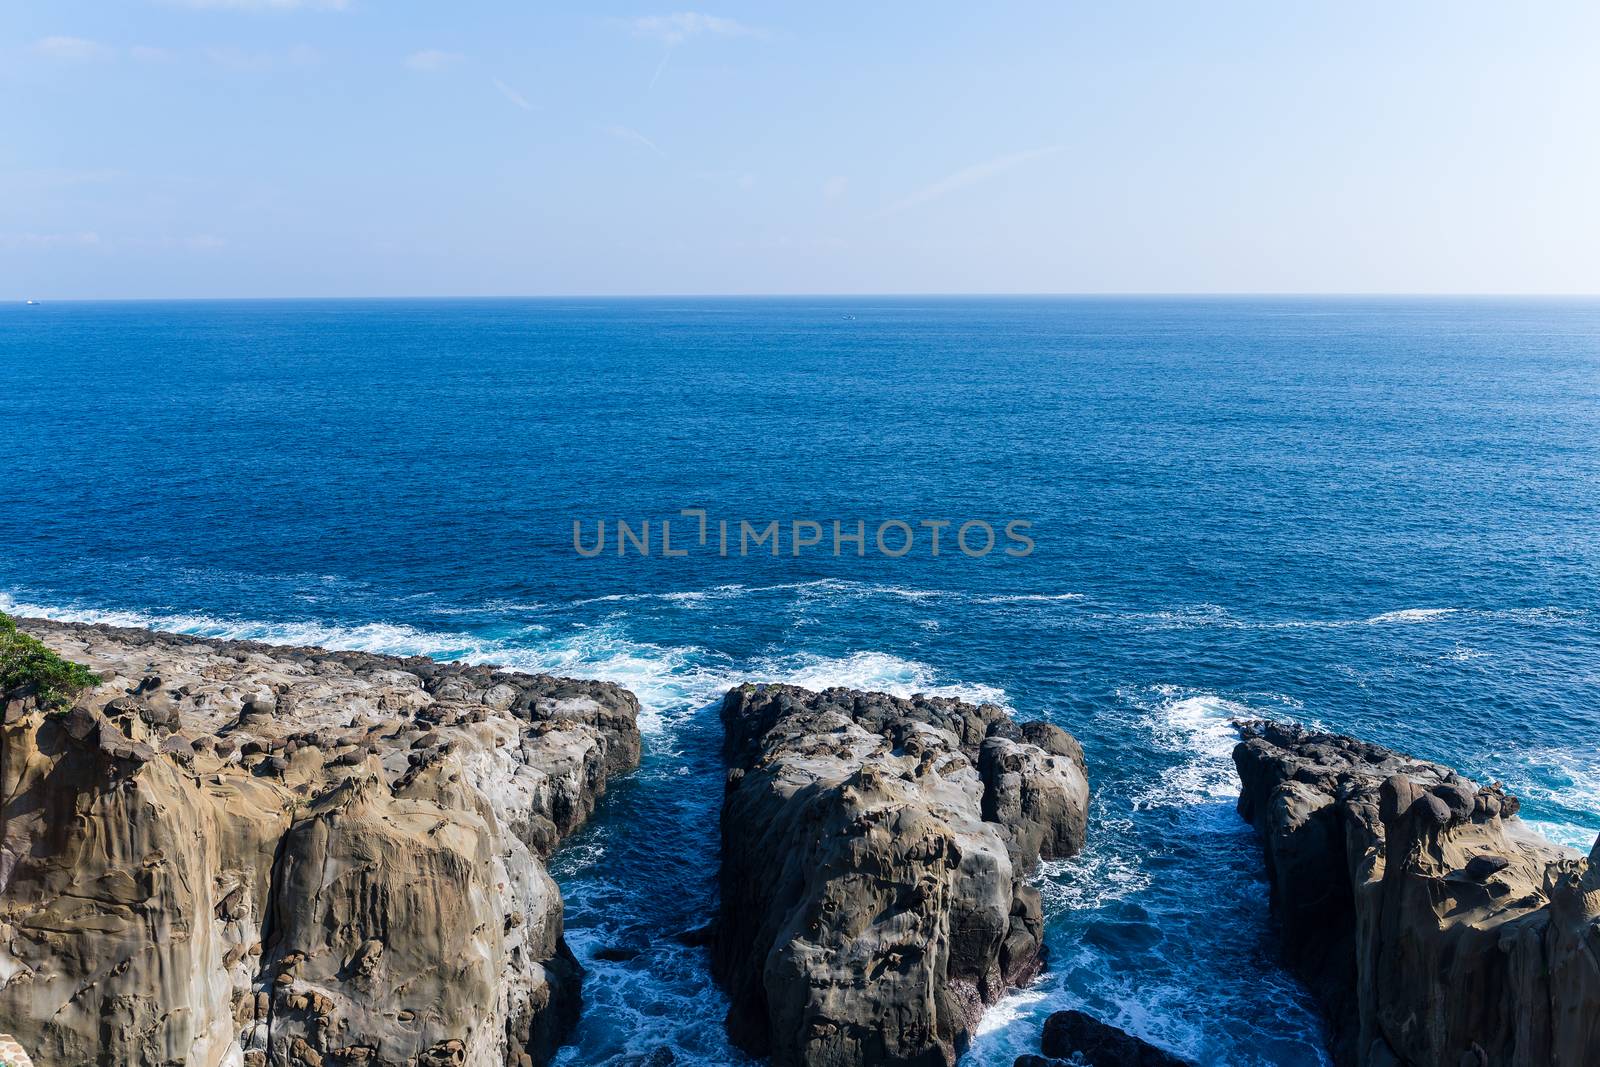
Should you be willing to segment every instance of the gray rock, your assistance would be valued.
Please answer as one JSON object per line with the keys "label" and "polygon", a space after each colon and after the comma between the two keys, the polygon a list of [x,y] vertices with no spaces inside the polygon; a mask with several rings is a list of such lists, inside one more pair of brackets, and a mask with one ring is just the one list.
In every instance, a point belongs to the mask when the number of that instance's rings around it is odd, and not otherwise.
{"label": "gray rock", "polygon": [[81,742],[86,741],[99,729],[101,720],[98,714],[81,705],[72,707],[61,719],[61,727],[70,738]]}
{"label": "gray rock", "polygon": [[644,1054],[625,1057],[617,1061],[618,1067],[673,1067],[678,1061],[671,1049],[666,1047],[659,1047]]}
{"label": "gray rock", "polygon": [[728,774],[722,817],[721,913],[713,942],[713,971],[730,993],[729,1033],[747,1051],[771,1056],[774,1065],[954,1064],[986,1005],[1033,976],[1040,964],[1042,921],[1038,894],[1023,881],[1038,856],[1065,856],[1081,848],[1088,790],[1079,749],[1062,733],[1035,731],[1054,751],[1024,741],[1001,709],[940,698],[911,700],[838,689],[818,694],[788,686],[744,686],[727,693],[722,706]]}
{"label": "gray rock", "polygon": [[1465,875],[1475,881],[1484,882],[1494,875],[1510,866],[1511,861],[1504,856],[1478,855],[1469,860],[1464,869]]}
{"label": "gray rock", "polygon": [[1273,907],[1289,962],[1315,992],[1330,1020],[1330,1048],[1339,1067],[1395,1064],[1416,1067],[1588,1065],[1600,1062],[1600,847],[1586,860],[1538,838],[1513,818],[1520,804],[1497,784],[1481,788],[1446,768],[1356,740],[1280,723],[1239,723],[1243,740],[1233,752],[1242,785],[1238,811],[1258,829],[1264,846]]}
{"label": "gray rock", "polygon": [[164,739],[161,746],[161,752],[172,757],[177,763],[186,768],[192,768],[194,763],[194,749],[190,741],[180,735],[171,735]]}
{"label": "gray rock", "polygon": [[261,692],[248,698],[243,702],[240,713],[241,723],[253,720],[269,720],[277,716],[277,698],[270,692]]}

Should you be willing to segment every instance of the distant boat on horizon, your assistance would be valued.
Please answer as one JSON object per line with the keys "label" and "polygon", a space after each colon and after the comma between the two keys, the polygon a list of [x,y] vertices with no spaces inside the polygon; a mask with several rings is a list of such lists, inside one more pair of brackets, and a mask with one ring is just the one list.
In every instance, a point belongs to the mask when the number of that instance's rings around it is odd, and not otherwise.
{"label": "distant boat on horizon", "polygon": [[26,305],[38,305],[38,301],[31,299],[27,299],[25,302]]}

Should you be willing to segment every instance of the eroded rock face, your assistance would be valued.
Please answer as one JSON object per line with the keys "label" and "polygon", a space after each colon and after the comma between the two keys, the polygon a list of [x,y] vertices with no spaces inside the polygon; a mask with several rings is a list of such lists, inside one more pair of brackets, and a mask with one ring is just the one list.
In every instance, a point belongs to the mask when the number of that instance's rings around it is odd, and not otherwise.
{"label": "eroded rock face", "polygon": [[23,627],[106,680],[68,712],[46,712],[24,698],[7,701],[0,749],[0,1016],[39,1062],[62,1064],[317,1067],[496,1067],[544,1062],[577,1016],[581,972],[562,939],[561,901],[542,858],[590,814],[609,777],[638,763],[637,701],[616,686],[375,655],[286,648],[29,620]]}
{"label": "eroded rock face", "polygon": [[1274,911],[1281,924],[1287,957],[1317,994],[1330,1018],[1334,1058],[1341,1065],[1413,1065],[1417,1067],[1578,1067],[1600,1063],[1600,842],[1587,860],[1538,838],[1514,818],[1519,804],[1497,784],[1483,788],[1446,768],[1348,738],[1269,722],[1240,723],[1243,740],[1233,754],[1243,784],[1238,810],[1258,829],[1264,842]]}
{"label": "eroded rock face", "polygon": [[1083,845],[1088,792],[1081,749],[1067,733],[1043,723],[1016,725],[1000,709],[941,698],[909,700],[839,689],[816,693],[790,686],[743,686],[728,693],[722,705],[728,774],[722,817],[722,910],[713,945],[713,968],[733,999],[727,1026],[736,1043],[782,1067],[790,1065],[952,1065],[985,1007],[1010,986],[1028,981],[1040,966],[1042,923],[1039,896],[1023,879],[1038,859],[1069,855]]}

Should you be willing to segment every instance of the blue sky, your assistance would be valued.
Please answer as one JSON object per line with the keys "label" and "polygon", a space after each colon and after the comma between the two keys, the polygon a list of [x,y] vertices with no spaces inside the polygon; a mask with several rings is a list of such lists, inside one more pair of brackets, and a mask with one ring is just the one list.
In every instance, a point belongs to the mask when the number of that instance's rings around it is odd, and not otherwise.
{"label": "blue sky", "polygon": [[897,3],[721,4],[711,7],[380,0],[51,0],[0,7],[0,298],[690,293],[1093,292],[1600,292],[1600,6],[1592,3]]}

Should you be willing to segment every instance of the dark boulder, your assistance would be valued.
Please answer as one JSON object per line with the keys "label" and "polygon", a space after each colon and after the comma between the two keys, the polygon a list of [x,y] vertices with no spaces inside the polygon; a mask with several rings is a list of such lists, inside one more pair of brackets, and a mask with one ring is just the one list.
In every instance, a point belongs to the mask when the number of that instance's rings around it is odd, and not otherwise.
{"label": "dark boulder", "polygon": [[1042,1050],[1045,1055],[1059,1061],[1069,1061],[1075,1056],[1080,1057],[1079,1062],[1096,1067],[1194,1067],[1188,1061],[1077,1010],[1066,1010],[1053,1013],[1046,1021],[1043,1031]]}

